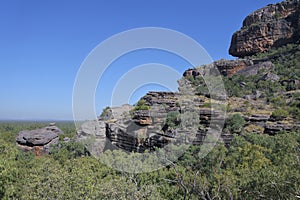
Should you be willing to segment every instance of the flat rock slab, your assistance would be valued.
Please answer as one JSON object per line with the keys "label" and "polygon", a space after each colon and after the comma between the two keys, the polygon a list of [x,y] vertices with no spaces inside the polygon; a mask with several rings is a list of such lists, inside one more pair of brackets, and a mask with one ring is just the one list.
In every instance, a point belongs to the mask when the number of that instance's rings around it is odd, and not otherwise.
{"label": "flat rock slab", "polygon": [[24,130],[20,132],[19,133],[16,139],[16,142],[19,147],[23,150],[32,150],[36,153],[35,151],[36,147],[40,147],[39,151],[49,152],[50,144],[55,144],[58,142],[58,138],[60,134],[64,134],[62,133],[64,132],[57,127],[52,125],[43,128],[32,130]]}
{"label": "flat rock slab", "polygon": [[42,146],[47,144],[57,137],[58,137],[58,134],[53,132],[42,129],[36,129],[38,130],[27,131],[29,130],[21,131],[16,139],[17,143],[30,146]]}

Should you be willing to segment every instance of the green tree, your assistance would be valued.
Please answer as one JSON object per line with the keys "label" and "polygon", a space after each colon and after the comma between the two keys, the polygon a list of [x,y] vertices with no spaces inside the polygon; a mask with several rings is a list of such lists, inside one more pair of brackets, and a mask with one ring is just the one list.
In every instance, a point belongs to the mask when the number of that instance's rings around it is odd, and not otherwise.
{"label": "green tree", "polygon": [[233,114],[233,115],[229,117],[226,121],[226,126],[225,130],[230,133],[234,134],[235,133],[241,133],[246,123],[245,119],[239,114]]}
{"label": "green tree", "polygon": [[173,128],[177,127],[180,123],[181,119],[180,121],[180,112],[178,111],[172,111],[168,113],[167,112],[166,123],[167,124],[169,128]]}

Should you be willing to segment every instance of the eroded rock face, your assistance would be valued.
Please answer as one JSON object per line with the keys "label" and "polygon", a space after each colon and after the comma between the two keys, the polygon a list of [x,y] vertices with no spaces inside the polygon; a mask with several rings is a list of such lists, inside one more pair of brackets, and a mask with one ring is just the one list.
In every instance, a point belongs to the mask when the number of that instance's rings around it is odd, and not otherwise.
{"label": "eroded rock face", "polygon": [[38,156],[49,152],[51,145],[57,144],[59,139],[59,135],[64,133],[63,132],[62,130],[61,130],[53,124],[52,124],[48,126],[40,129],[30,130],[26,130],[19,132],[19,133],[16,139],[16,142],[18,146],[21,150],[28,151],[32,151]]}
{"label": "eroded rock face", "polygon": [[248,68],[245,68],[237,72],[237,74],[243,75],[247,76],[256,75],[260,73],[263,74],[264,72],[267,73],[274,68],[274,66],[272,62],[270,61],[265,61],[267,62],[262,62],[252,65],[246,67]]}
{"label": "eroded rock face", "polygon": [[283,123],[279,121],[277,122],[272,122],[266,123],[265,128],[265,132],[263,132],[270,135],[274,135],[280,132],[281,131],[291,131],[293,129],[297,130],[299,128],[294,125],[296,124],[289,124]]}
{"label": "eroded rock face", "polygon": [[[131,152],[143,152],[148,149],[148,150],[152,150],[156,147],[162,147],[167,144],[172,140],[174,140],[174,135],[170,132],[164,129],[165,122],[167,113],[175,110],[179,109],[176,103],[178,94],[169,92],[150,92],[142,98],[146,102],[144,103],[152,108],[149,110],[139,110],[133,111],[133,106],[129,107],[123,111],[121,117],[113,116],[112,119],[106,121],[106,136],[109,142],[112,145],[108,148],[119,148]],[[112,108],[113,113],[116,108]]]}
{"label": "eroded rock face", "polygon": [[[210,65],[206,65],[192,69],[189,69],[184,72],[183,76],[186,78],[190,76],[192,76],[195,80],[197,77],[204,76],[213,75],[215,72],[212,70],[208,70],[209,68],[212,69],[218,69],[219,73],[220,74],[224,76],[231,76],[235,74],[238,74],[248,76],[260,74],[265,75],[267,75],[263,78],[270,80],[274,80],[274,81],[278,80],[278,76],[275,74],[271,74],[270,71],[274,68],[274,64],[270,61],[261,61],[257,62],[254,60],[248,59],[226,60],[222,59],[214,62]],[[206,69],[204,74],[203,69]]]}
{"label": "eroded rock face", "polygon": [[244,59],[239,59],[237,60],[223,60],[215,61],[214,64],[220,72],[220,74],[224,75],[225,76],[229,76],[233,75],[239,71],[244,69],[253,64],[252,61]]}
{"label": "eroded rock face", "polygon": [[292,130],[300,130],[299,122],[293,121],[293,122],[275,121],[270,115],[266,114],[254,114],[250,116],[244,116],[244,118],[247,122],[248,126],[250,125],[254,125],[262,128],[262,133],[270,135],[275,135],[279,133],[281,131],[288,131],[288,132]]}
{"label": "eroded rock face", "polygon": [[[133,110],[133,106],[126,105],[114,108],[110,108],[109,112],[114,114],[104,120],[100,118],[94,121],[90,121],[83,124],[77,135],[79,141],[85,142],[91,154],[97,156],[106,149],[121,149],[130,152],[144,152],[145,150],[152,151],[158,148],[162,148],[171,143],[182,142],[182,136],[186,137],[191,144],[197,145],[201,145],[208,141],[206,139],[214,127],[223,127],[226,116],[221,110],[205,107],[204,108],[205,96],[191,95],[187,97],[181,95],[177,93],[165,92],[150,92],[141,99],[148,100],[144,103],[152,107],[148,110]],[[241,112],[246,121],[246,125],[250,132],[264,133],[274,135],[281,131],[289,131],[300,128],[300,126],[293,122],[287,124],[280,121],[275,121],[269,116],[272,114],[253,114],[249,116],[245,115],[247,110]],[[169,127],[166,122],[166,118],[170,112],[189,113],[190,109],[195,114],[191,119],[197,119],[197,126],[191,129],[187,126]],[[220,138],[228,147],[234,135],[223,130]],[[249,100],[255,103],[255,100]],[[190,121],[188,119],[185,123]]]}
{"label": "eroded rock face", "polygon": [[254,55],[254,54],[266,51],[272,47],[278,47],[290,43],[297,41],[300,37],[300,5],[299,0],[289,0],[291,1],[286,1],[276,4],[271,4],[265,7],[254,12],[245,18],[242,28],[238,31],[233,34],[229,51],[230,54],[237,57],[242,57]]}
{"label": "eroded rock face", "polygon": [[[186,97],[178,93],[166,92],[149,92],[141,99],[145,100],[145,104],[150,106],[150,110],[133,110],[133,106],[126,105],[114,108],[110,108],[109,112],[113,113],[109,119],[103,120],[100,118],[97,120],[84,123],[79,131],[77,135],[78,141],[86,142],[90,140],[90,143],[86,143],[89,151],[93,155],[97,155],[106,149],[116,149],[120,148],[129,152],[144,152],[146,149],[151,151],[157,148],[161,148],[172,142],[177,142],[182,140],[182,135],[187,136],[184,138],[190,138],[197,144],[203,143],[213,116],[218,124],[218,120],[222,121],[221,113],[216,111],[212,111],[209,109],[200,109],[203,105],[204,100],[197,95]],[[203,130],[198,130],[198,123],[193,125],[195,125],[195,133],[193,136],[187,129],[191,127],[178,128],[180,127],[170,127],[165,123],[169,112],[179,113],[183,110],[190,112],[190,109],[195,112],[195,116],[203,125]],[[188,119],[185,123],[191,122]]]}
{"label": "eroded rock face", "polygon": [[141,98],[146,101],[149,106],[158,105],[166,105],[165,107],[169,110],[167,111],[173,110],[177,110],[177,107],[176,102],[178,102],[178,97],[179,93],[169,92],[156,92],[150,91],[143,97]]}
{"label": "eroded rock face", "polygon": [[88,121],[82,124],[81,128],[77,131],[77,134],[76,141],[81,142],[86,145],[86,146],[88,150],[91,155],[97,156],[101,153],[102,153],[106,143],[106,124],[102,121],[95,120],[93,121]]}
{"label": "eroded rock face", "polygon": [[246,59],[228,60],[223,59],[216,61],[211,64],[202,66],[200,68],[190,69],[186,70],[183,74],[183,77],[191,77],[196,78],[200,76],[206,76],[214,74],[216,74],[215,72],[216,68],[219,72],[217,73],[220,74],[224,76],[229,76],[233,75],[239,71],[248,68],[248,67],[253,65],[253,61]]}

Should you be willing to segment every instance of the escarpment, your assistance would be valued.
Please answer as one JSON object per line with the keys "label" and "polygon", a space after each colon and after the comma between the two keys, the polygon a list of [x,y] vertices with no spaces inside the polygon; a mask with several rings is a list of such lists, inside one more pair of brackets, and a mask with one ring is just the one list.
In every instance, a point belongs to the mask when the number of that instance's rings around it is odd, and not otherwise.
{"label": "escarpment", "polygon": [[[218,135],[214,139],[224,143],[229,146],[234,134],[266,134],[273,135],[283,132],[300,131],[300,50],[299,41],[300,35],[299,0],[294,0],[269,5],[252,13],[244,20],[242,29],[233,34],[229,53],[240,58],[233,60],[217,60],[210,64],[188,69],[183,73],[183,77],[178,81],[179,87],[177,92],[148,92],[135,106],[127,105],[105,109],[98,119],[84,123],[77,133],[77,140],[84,142],[92,154],[97,155],[107,149],[121,149],[131,152],[155,151],[155,149],[164,147],[169,144],[176,144],[180,143],[196,145],[201,145],[213,142],[209,137]],[[221,91],[213,91],[220,86],[224,87],[225,91]],[[212,88],[207,87],[212,83],[216,84]]]}

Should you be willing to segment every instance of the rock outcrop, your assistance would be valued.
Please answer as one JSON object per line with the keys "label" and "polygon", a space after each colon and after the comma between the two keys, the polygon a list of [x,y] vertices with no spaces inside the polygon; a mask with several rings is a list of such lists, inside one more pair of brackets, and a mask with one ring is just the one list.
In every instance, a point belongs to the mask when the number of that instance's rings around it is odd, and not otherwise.
{"label": "rock outcrop", "polygon": [[274,135],[280,132],[281,131],[291,131],[292,129],[296,130],[300,130],[299,127],[296,126],[296,124],[292,124],[284,123],[279,121],[277,122],[270,122],[266,123],[265,128],[264,134],[265,133],[270,135]]}
{"label": "rock outcrop", "polygon": [[76,141],[81,142],[86,145],[87,148],[90,154],[94,155],[98,155],[103,152],[106,142],[106,125],[103,121],[99,120],[96,120],[92,121],[88,121],[83,123],[77,133]]}
{"label": "rock outcrop", "polygon": [[266,74],[270,72],[274,67],[273,63],[270,61],[266,61],[264,62],[260,62],[256,64],[247,66],[247,67],[239,71],[237,71],[237,74],[241,75],[250,76],[261,74]]}
{"label": "rock outcrop", "polygon": [[[210,72],[209,68],[214,69],[218,69],[221,75],[226,76],[231,76],[235,74],[249,76],[261,74],[265,79],[272,80],[278,80],[278,76],[269,72],[273,69],[274,69],[274,64],[270,61],[262,61],[258,62],[255,60],[248,59],[226,60],[222,59],[217,61],[216,61],[209,65],[205,65],[200,67],[197,67],[193,69],[189,69],[184,72],[183,77],[192,77],[195,79],[202,76],[203,75],[213,75],[215,71],[211,70]],[[205,74],[203,74],[203,69],[207,69],[205,70]]]}
{"label": "rock outcrop", "polygon": [[[150,110],[134,110],[134,106],[124,105],[120,107],[111,108],[104,112],[114,113],[104,120],[100,116],[97,120],[84,123],[77,134],[77,140],[85,143],[90,153],[97,156],[105,149],[116,149],[120,148],[129,152],[143,152],[146,150],[152,151],[156,148],[161,148],[168,144],[181,142],[187,140],[194,144],[202,144],[205,140],[208,131],[213,119],[216,126],[224,120],[224,116],[221,112],[212,110],[208,108],[203,108],[204,98],[197,95],[186,97],[179,93],[167,92],[149,92],[142,98],[146,105],[150,106]],[[187,127],[172,127],[168,124],[167,120],[169,113],[181,114],[185,113],[194,113],[194,117],[189,119],[183,117],[179,117],[178,122],[184,123]],[[195,119],[194,127],[187,125]],[[199,121],[204,126],[199,130]],[[188,130],[194,130],[193,134]]]}
{"label": "rock outcrop", "polygon": [[211,64],[202,66],[199,69],[198,67],[194,69],[189,69],[184,72],[183,77],[193,77],[194,79],[200,76],[204,76],[211,75],[215,74],[215,71],[212,69],[218,69],[219,73],[224,76],[231,76],[238,72],[239,71],[248,68],[248,67],[253,65],[253,61],[248,59],[244,59],[230,60],[221,59],[221,60],[216,61]]}
{"label": "rock outcrop", "polygon": [[157,147],[162,147],[167,144],[174,139],[175,134],[168,130],[164,128],[166,117],[168,112],[180,109],[176,103],[178,94],[170,92],[150,92],[141,99],[145,100],[146,105],[150,106],[150,110],[134,110],[134,106],[128,107],[124,106],[117,108],[111,108],[113,113],[117,113],[116,110],[122,110],[122,117],[117,117],[121,115],[113,115],[110,119],[105,121],[106,125],[106,137],[110,142],[112,146],[107,148],[120,148],[130,152],[143,152],[147,149],[152,150]]}
{"label": "rock outcrop", "polygon": [[265,7],[254,12],[244,19],[242,28],[238,31],[233,34],[229,51],[230,54],[237,57],[241,57],[250,56],[262,52],[266,51],[272,47],[278,47],[290,43],[297,41],[300,37],[300,5],[299,0],[289,0],[279,3],[275,4],[271,4]]}
{"label": "rock outcrop", "polygon": [[170,110],[167,111],[176,110],[177,110],[178,107],[179,106],[175,104],[178,103],[178,99],[179,93],[169,92],[158,92],[150,91],[143,97],[141,98],[146,101],[146,104],[150,106],[157,105],[166,105],[166,108]]}
{"label": "rock outcrop", "polygon": [[17,135],[16,142],[17,144],[20,149],[26,151],[32,151],[38,156],[49,153],[51,146],[57,144],[59,140],[59,135],[64,133],[63,132],[62,130],[61,130],[53,124],[50,124],[50,125],[40,129],[30,130],[26,130],[19,132],[18,137]]}
{"label": "rock outcrop", "polygon": [[[282,131],[286,131],[288,132],[293,130],[295,131],[299,131],[300,129],[299,122],[293,120],[291,121],[286,121],[274,120],[270,115],[266,114],[254,114],[250,116],[244,116],[245,121],[246,119],[247,125],[248,126],[253,126],[262,128],[260,133],[268,134],[269,135],[273,135],[277,134]],[[252,130],[252,132],[256,132],[254,131]]]}
{"label": "rock outcrop", "polygon": [[239,71],[244,69],[248,67],[249,66],[253,65],[253,62],[250,60],[242,59],[238,59],[236,60],[223,60],[215,61],[214,64],[220,72],[221,74],[225,76],[229,76],[233,75]]}

